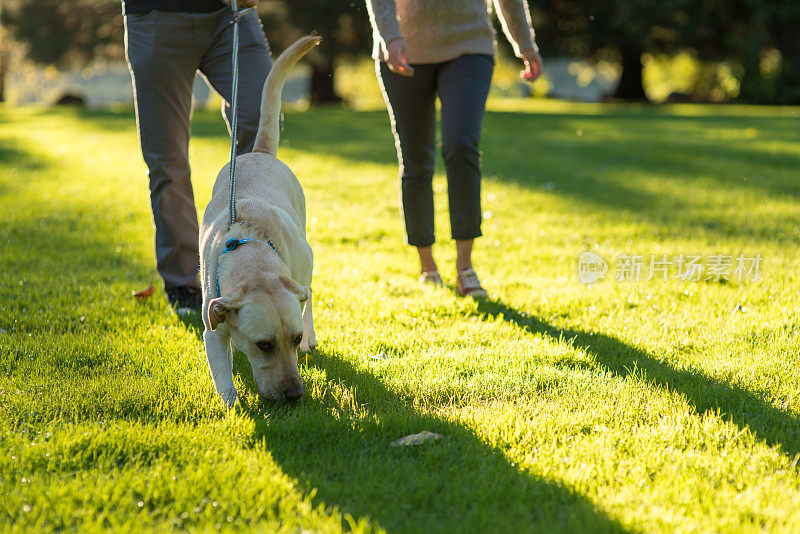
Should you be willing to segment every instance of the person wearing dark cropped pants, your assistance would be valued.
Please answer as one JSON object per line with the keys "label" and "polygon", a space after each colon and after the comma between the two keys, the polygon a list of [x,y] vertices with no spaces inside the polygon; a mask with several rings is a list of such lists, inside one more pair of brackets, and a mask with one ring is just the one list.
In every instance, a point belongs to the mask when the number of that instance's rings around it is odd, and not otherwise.
{"label": "person wearing dark cropped pants", "polygon": [[[136,118],[142,152],[148,171],[151,205],[155,229],[156,264],[169,300],[179,313],[199,310],[201,299],[199,280],[199,229],[191,179],[188,152],[192,106],[192,92],[195,75],[199,72],[223,99],[223,116],[230,130],[231,110],[233,31],[231,8],[219,0],[124,0],[126,53],[133,83]],[[237,153],[246,153],[251,150],[258,127],[262,89],[271,64],[270,52],[258,17],[254,10],[246,10],[241,16],[240,28]],[[239,1],[240,10],[255,5],[255,0]]]}
{"label": "person wearing dark cropped pants", "polygon": [[435,104],[437,92],[441,100],[441,126],[442,152],[447,174],[451,233],[454,240],[471,240],[481,236],[480,183],[481,179],[479,143],[484,109],[492,77],[494,58],[488,55],[463,55],[453,60],[441,63],[412,65],[415,73],[411,78],[392,72],[386,63],[379,63],[381,85],[386,95],[393,128],[399,142],[399,154],[402,207],[409,244],[416,247],[430,247],[434,242],[434,213],[432,183],[435,161],[435,129],[436,115]]}
{"label": "person wearing dark cropped pants", "polygon": [[[374,37],[373,55],[396,143],[400,170],[401,204],[409,244],[417,248],[421,270],[420,283],[443,285],[431,248],[435,241],[432,181],[435,159],[436,98],[440,100],[442,152],[447,178],[451,234],[456,243],[456,288],[460,294],[477,298],[487,297],[472,264],[473,240],[481,235],[481,204],[480,133],[496,55],[495,34],[486,0],[367,0]],[[526,0],[493,0],[499,19],[517,54],[526,63],[522,76],[531,82],[542,73],[542,61],[535,42]]]}

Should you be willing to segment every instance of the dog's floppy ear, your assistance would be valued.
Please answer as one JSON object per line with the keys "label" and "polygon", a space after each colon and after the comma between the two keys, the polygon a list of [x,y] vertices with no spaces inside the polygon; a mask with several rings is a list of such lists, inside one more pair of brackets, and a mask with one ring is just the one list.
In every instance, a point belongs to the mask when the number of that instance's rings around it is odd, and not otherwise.
{"label": "dog's floppy ear", "polygon": [[227,315],[237,310],[241,307],[240,296],[238,292],[233,295],[226,296],[217,298],[210,301],[208,309],[208,320],[212,331],[215,330],[220,323],[225,321]]}
{"label": "dog's floppy ear", "polygon": [[297,296],[298,300],[302,303],[307,301],[310,296],[310,292],[309,288],[298,283],[290,277],[285,275],[280,277],[281,280],[287,289],[292,293]]}

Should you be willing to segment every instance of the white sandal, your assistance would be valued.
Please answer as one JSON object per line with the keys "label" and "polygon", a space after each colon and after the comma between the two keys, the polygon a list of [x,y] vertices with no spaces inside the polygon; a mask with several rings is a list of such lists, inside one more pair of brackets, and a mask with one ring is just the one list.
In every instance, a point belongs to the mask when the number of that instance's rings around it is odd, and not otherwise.
{"label": "white sandal", "polygon": [[458,272],[457,282],[456,287],[459,294],[463,296],[468,296],[476,299],[487,298],[488,293],[481,285],[476,273],[473,269],[469,268]]}
{"label": "white sandal", "polygon": [[437,269],[432,271],[428,271],[422,272],[419,278],[419,283],[424,286],[429,285],[439,287],[443,286],[443,282],[441,277]]}

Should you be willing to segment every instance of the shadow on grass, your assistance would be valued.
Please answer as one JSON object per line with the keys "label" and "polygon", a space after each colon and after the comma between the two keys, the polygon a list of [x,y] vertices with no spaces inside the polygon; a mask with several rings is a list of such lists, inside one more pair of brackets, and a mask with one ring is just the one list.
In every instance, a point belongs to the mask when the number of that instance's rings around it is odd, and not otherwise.
{"label": "shadow on grass", "polygon": [[0,194],[6,194],[23,188],[27,185],[19,178],[19,171],[27,172],[39,170],[43,170],[48,166],[47,162],[20,147],[19,143],[15,140],[4,137],[0,139],[0,166],[8,167],[11,172],[3,172],[0,178]]}
{"label": "shadow on grass", "polygon": [[[598,177],[598,170],[642,170],[655,175],[681,179],[689,183],[698,177],[724,185],[765,190],[774,194],[800,198],[800,185],[796,181],[774,180],[766,176],[770,169],[795,170],[800,164],[800,154],[767,150],[757,144],[764,139],[797,142],[796,117],[740,116],[733,113],[713,112],[703,115],[673,115],[670,108],[611,106],[602,113],[566,113],[486,111],[482,138],[484,175],[536,188],[555,177],[564,179],[565,189],[556,188],[555,193],[580,195],[591,201],[596,198],[596,188],[615,187],[614,179]],[[354,161],[396,165],[396,152],[387,114],[384,110],[356,111],[334,107],[322,107],[308,112],[286,111],[285,131],[281,135],[284,146],[311,153],[336,155]],[[134,128],[133,111],[65,110],[77,117],[89,120],[99,128],[114,131]],[[228,133],[218,111],[202,110],[193,115],[192,137],[217,138],[227,143]],[[587,173],[564,177],[559,161],[570,165],[583,164]],[[603,194],[602,199],[618,198],[623,207],[635,210],[637,202],[628,198],[626,188],[623,195]],[[734,176],[715,172],[715,165],[727,162],[736,172]],[[728,130],[726,135],[741,134],[730,139],[716,132]],[[642,208],[651,208],[651,202],[645,202]],[[553,165],[541,165],[549,160]]]}
{"label": "shadow on grass", "polygon": [[[570,188],[565,194],[584,194],[589,201],[597,195],[591,189],[599,169],[645,171],[653,175],[680,179],[688,184],[699,178],[725,185],[765,190],[778,195],[790,195],[800,199],[800,185],[794,181],[771,180],[766,175],[769,169],[795,170],[800,164],[800,155],[768,151],[753,142],[766,139],[797,141],[796,119],[785,117],[741,117],[729,115],[692,116],[670,115],[656,108],[640,113],[633,113],[625,108],[610,108],[602,114],[509,112],[490,111],[486,113],[482,137],[484,175],[523,186],[540,188],[543,182],[561,178]],[[351,160],[396,165],[396,152],[386,111],[356,112],[332,108],[303,113],[287,113],[286,130],[281,136],[290,148],[315,153],[337,155]],[[226,135],[220,120],[204,115],[194,120],[194,135]],[[583,166],[586,171],[575,176],[563,176],[564,163]],[[616,199],[628,208],[636,208],[636,202],[629,201],[626,188],[624,196],[604,195]],[[614,186],[613,171],[612,178],[600,176],[597,185],[601,187]],[[715,166],[728,163],[737,173],[715,172]],[[727,129],[726,135],[742,132],[740,138],[728,139],[718,132]],[[586,128],[579,137],[576,128]],[[761,136],[750,140],[747,135]],[[756,133],[747,134],[748,128]]]}
{"label": "shadow on grass", "polygon": [[[677,116],[653,108],[636,114],[625,108],[612,108],[602,114],[506,112],[487,111],[483,131],[483,169],[485,177],[539,191],[549,184],[546,195],[574,201],[576,210],[592,210],[601,216],[617,218],[622,211],[659,226],[660,232],[680,236],[699,231],[724,240],[733,237],[769,241],[796,241],[790,230],[795,224],[788,214],[768,218],[748,217],[746,206],[757,206],[766,195],[777,200],[788,198],[800,200],[800,184],[791,172],[800,166],[800,155],[760,143],[767,139],[781,143],[798,141],[794,119],[786,117],[741,117],[733,115]],[[288,113],[282,146],[310,153],[335,156],[352,161],[376,163],[393,167],[388,173],[394,176],[397,159],[387,115],[384,111],[358,112],[324,108],[308,113]],[[691,192],[711,190],[735,194],[745,207],[731,214],[726,207],[704,196],[695,197]],[[224,133],[224,125],[204,122],[210,118],[205,115],[194,123],[196,136],[212,131]]]}
{"label": "shadow on grass", "polygon": [[[7,139],[2,139],[2,146],[0,146],[0,163],[7,165],[13,168],[28,171],[44,168],[47,164],[33,156],[30,152],[25,151],[15,144],[13,140]],[[4,179],[1,183],[6,183]]]}
{"label": "shadow on grass", "polygon": [[[256,432],[284,471],[296,480],[301,490],[315,493],[315,504],[333,507],[356,518],[368,516],[390,531],[464,532],[475,531],[512,532],[627,532],[620,524],[605,515],[584,497],[553,480],[546,480],[519,470],[497,449],[490,447],[465,425],[422,412],[368,371],[359,369],[341,355],[319,350],[310,356],[304,375],[314,375],[323,388],[322,395],[306,396],[296,405],[268,404],[243,405],[256,424]],[[391,447],[391,440],[423,430],[441,433],[445,438],[415,447]],[[254,399],[255,386],[246,357],[237,352],[234,367]]]}
{"label": "shadow on grass", "polygon": [[202,317],[200,313],[190,313],[188,314],[178,315],[176,314],[179,320],[184,326],[188,332],[194,334],[199,341],[203,344],[203,335],[205,328]]}
{"label": "shadow on grass", "polygon": [[[656,224],[674,236],[700,231],[722,238],[738,237],[774,241],[796,240],[786,229],[795,226],[787,217],[768,219],[747,216],[747,212],[728,214],[722,206],[705,204],[702,198],[694,199],[690,191],[716,188],[727,193],[736,192],[756,206],[766,194],[776,199],[788,197],[800,200],[800,185],[790,173],[800,165],[800,155],[763,142],[794,143],[798,140],[795,118],[764,115],[737,115],[734,111],[709,110],[697,115],[675,113],[671,108],[611,106],[598,113],[566,113],[487,111],[482,139],[484,176],[540,191],[547,182],[555,185],[547,194],[568,199],[615,218],[621,210]],[[347,160],[396,166],[396,153],[386,111],[356,111],[331,107],[305,112],[287,111],[281,146],[319,155],[334,155]],[[196,112],[192,122],[193,138],[217,138],[227,143],[227,130],[217,111]],[[104,129],[115,130],[133,127],[131,112],[80,111],[81,115]]]}
{"label": "shadow on grass", "polygon": [[[787,217],[764,220],[747,216],[745,208],[731,216],[721,206],[693,196],[691,190],[705,191],[715,188],[727,194],[734,192],[749,205],[756,206],[765,194],[775,199],[792,198],[800,200],[800,184],[791,172],[800,166],[800,155],[769,148],[755,141],[797,142],[795,119],[786,117],[674,116],[655,109],[634,114],[625,108],[612,108],[602,114],[505,112],[487,111],[482,140],[484,176],[529,189],[542,190],[547,182],[555,187],[546,194],[575,201],[577,209],[587,208],[616,219],[621,211],[658,225],[662,231],[677,235],[700,231],[722,238],[738,237],[772,241],[795,240],[790,231],[795,223]],[[329,109],[288,114],[283,139],[288,147],[310,153],[333,155],[357,162],[371,162],[395,167],[397,163],[393,137],[385,111],[357,112]],[[211,126],[196,121],[198,134]]]}
{"label": "shadow on grass", "polygon": [[[790,128],[792,119],[784,118],[711,116],[707,117],[670,116],[652,112],[639,115],[613,113],[598,115],[565,114],[561,115],[496,112],[487,114],[482,144],[484,148],[483,168],[486,176],[527,188],[543,190],[547,183],[547,195],[574,201],[576,210],[593,210],[597,215],[618,218],[621,213],[629,213],[642,220],[659,225],[659,233],[677,236],[700,232],[722,238],[736,237],[764,241],[797,241],[791,232],[795,220],[787,213],[770,217],[751,217],[747,208],[755,208],[767,197],[772,201],[800,200],[800,184],[794,178],[794,170],[800,166],[800,155],[781,148],[800,139]],[[531,150],[524,150],[519,139],[524,139]],[[717,200],[708,192],[720,192]],[[758,135],[754,140],[746,135]]]}
{"label": "shadow on grass", "polygon": [[[96,127],[109,131],[118,132],[135,130],[136,126],[135,113],[132,107],[121,110],[97,109],[62,107],[54,109],[45,108],[42,114],[60,113],[66,115],[73,116],[78,119],[87,119]],[[131,150],[138,150],[139,146],[133,146]]]}
{"label": "shadow on grass", "polygon": [[643,350],[625,343],[610,335],[569,328],[558,328],[537,317],[522,313],[499,300],[485,300],[478,303],[478,313],[494,318],[501,317],[506,321],[532,333],[545,335],[555,340],[573,340],[574,346],[592,356],[599,365],[620,377],[625,378],[634,373],[642,376],[649,385],[668,391],[680,393],[699,413],[719,411],[722,418],[735,424],[742,429],[749,429],[757,438],[765,441],[769,446],[778,447],[792,459],[800,453],[800,420],[795,416],[776,407],[762,398],[758,394],[708,376],[698,371],[675,368]]}

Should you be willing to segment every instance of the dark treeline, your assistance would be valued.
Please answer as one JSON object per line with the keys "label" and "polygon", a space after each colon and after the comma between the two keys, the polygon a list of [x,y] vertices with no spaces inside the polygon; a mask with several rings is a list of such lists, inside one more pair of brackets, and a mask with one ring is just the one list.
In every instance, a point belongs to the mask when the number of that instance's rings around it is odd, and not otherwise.
{"label": "dark treeline", "polygon": [[[646,98],[642,82],[642,54],[673,54],[688,50],[701,62],[728,62],[740,81],[739,100],[753,103],[800,104],[800,12],[794,0],[610,0],[603,2],[584,0],[544,0],[531,5],[538,41],[545,57],[565,56],[611,60],[621,65],[621,77],[612,98],[641,101]],[[0,74],[6,70],[7,47],[16,42],[24,46],[28,58],[42,64],[64,66],[82,65],[94,58],[123,58],[121,6],[119,0],[36,0],[4,0],[0,18],[3,28],[0,38]],[[316,29],[324,38],[324,43],[308,58],[312,66],[312,100],[319,102],[339,101],[333,81],[337,61],[369,54],[371,34],[366,8],[362,0],[260,0],[258,10],[271,44],[276,52],[300,35]]]}

